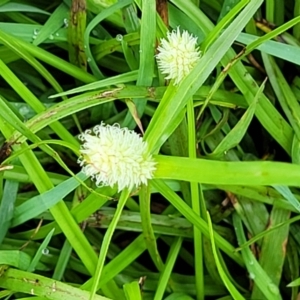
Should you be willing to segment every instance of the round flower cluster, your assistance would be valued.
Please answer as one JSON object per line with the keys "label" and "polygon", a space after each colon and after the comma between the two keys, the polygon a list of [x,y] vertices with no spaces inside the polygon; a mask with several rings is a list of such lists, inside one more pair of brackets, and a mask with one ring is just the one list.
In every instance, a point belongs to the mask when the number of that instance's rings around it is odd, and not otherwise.
{"label": "round flower cluster", "polygon": [[152,157],[148,151],[147,143],[135,132],[126,128],[120,128],[119,124],[111,125],[106,125],[102,123],[93,128],[93,130],[87,130],[78,137],[83,143],[80,150],[81,154],[77,162],[83,167],[82,170],[87,176],[91,176],[96,182],[97,186],[114,186],[116,183],[119,191],[123,190],[126,186],[129,190],[142,184],[147,184],[147,181],[152,178],[156,163],[153,161]]}
{"label": "round flower cluster", "polygon": [[166,79],[174,79],[174,84],[177,85],[192,69],[200,58],[201,54],[200,50],[196,47],[197,41],[197,37],[194,37],[185,30],[181,33],[178,26],[177,29],[167,33],[167,39],[162,38],[160,46],[158,48],[159,53],[156,56],[158,64],[159,69],[161,70],[162,74],[167,75]]}

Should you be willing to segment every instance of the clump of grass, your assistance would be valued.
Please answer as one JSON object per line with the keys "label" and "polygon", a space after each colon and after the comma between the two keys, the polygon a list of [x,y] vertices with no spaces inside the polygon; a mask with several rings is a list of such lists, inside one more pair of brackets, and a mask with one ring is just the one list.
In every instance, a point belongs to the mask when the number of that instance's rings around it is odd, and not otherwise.
{"label": "clump of grass", "polygon": [[[156,299],[297,299],[299,280],[299,238],[298,234],[300,173],[299,80],[298,72],[300,7],[297,1],[180,1],[90,1],[76,0],[50,4],[33,2],[6,2],[0,6],[0,129],[1,133],[0,166],[0,299]],[[84,152],[78,136],[102,123],[122,127],[130,135],[141,134],[142,159],[137,152],[120,158],[131,146],[130,142],[119,151],[116,161],[109,145],[116,138],[112,134],[98,150],[99,141],[95,141],[95,151],[83,162],[93,164],[93,172],[82,172],[78,159]],[[118,176],[131,176],[137,163],[149,156],[155,162],[145,178],[133,181],[125,177],[121,180],[99,180],[95,185],[95,167],[100,173],[113,163],[94,164],[92,160],[105,156],[115,162]],[[159,70],[157,60],[163,57],[163,64],[168,63],[168,53],[159,44],[171,37],[172,29],[177,36],[178,49],[170,54],[179,55],[183,49],[192,50],[194,61],[185,69],[189,53],[183,53],[183,65],[172,56],[172,67]],[[198,44],[181,47],[180,43],[190,40]],[[125,146],[119,135],[118,145]],[[119,182],[128,182],[120,189]],[[167,76],[177,68],[174,76]]]}

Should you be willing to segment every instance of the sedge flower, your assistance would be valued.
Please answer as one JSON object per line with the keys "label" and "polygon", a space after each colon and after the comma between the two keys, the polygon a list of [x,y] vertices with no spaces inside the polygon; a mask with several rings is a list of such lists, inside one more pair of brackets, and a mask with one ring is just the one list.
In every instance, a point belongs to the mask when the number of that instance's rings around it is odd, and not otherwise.
{"label": "sedge flower", "polygon": [[147,143],[135,132],[126,128],[120,128],[119,124],[111,125],[106,125],[102,123],[93,128],[93,130],[87,130],[78,137],[83,143],[80,150],[81,154],[77,162],[82,166],[82,170],[87,176],[91,176],[95,181],[97,186],[114,186],[116,183],[119,191],[123,190],[126,186],[129,190],[142,184],[147,184],[147,181],[152,178],[153,171],[156,169],[155,164],[148,150]]}
{"label": "sedge flower", "polygon": [[161,70],[162,74],[167,75],[165,79],[174,79],[174,84],[177,85],[192,69],[200,58],[201,53],[197,47],[197,38],[190,34],[185,30],[181,33],[178,26],[177,29],[167,33],[167,39],[162,38],[160,46],[157,47],[159,52],[156,56],[158,64],[159,69]]}

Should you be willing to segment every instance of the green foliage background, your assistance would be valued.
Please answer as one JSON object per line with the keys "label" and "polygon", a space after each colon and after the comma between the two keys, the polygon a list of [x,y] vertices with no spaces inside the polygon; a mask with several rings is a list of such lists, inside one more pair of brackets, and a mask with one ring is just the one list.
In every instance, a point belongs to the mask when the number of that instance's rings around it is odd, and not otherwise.
{"label": "green foliage background", "polygon": [[[168,299],[297,299],[299,282],[300,142],[300,79],[299,75],[300,53],[300,1],[266,0],[164,0],[74,1],[5,1],[0,1],[0,138],[2,146],[0,150],[0,299]],[[157,169],[150,183],[133,191],[124,190],[119,195],[116,189],[96,186],[80,170],[77,163],[80,145],[77,134],[102,122],[116,124],[142,132],[157,163]],[[202,57],[187,77],[177,86],[167,83],[157,69],[155,54],[160,39],[177,26],[197,36]]]}

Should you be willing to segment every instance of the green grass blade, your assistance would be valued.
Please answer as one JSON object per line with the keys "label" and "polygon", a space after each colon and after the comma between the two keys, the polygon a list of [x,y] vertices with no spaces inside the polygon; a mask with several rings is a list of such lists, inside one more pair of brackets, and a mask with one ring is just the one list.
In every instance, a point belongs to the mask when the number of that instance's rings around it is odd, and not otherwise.
{"label": "green grass blade", "polygon": [[[91,274],[93,273],[95,267],[95,263],[97,259],[94,251],[91,247],[89,243],[72,216],[66,205],[64,201],[60,201],[54,206],[50,208],[50,211],[53,216],[77,253],[82,260],[84,264]],[[44,170],[37,158],[32,151],[30,151],[20,156],[20,160],[36,187],[39,192],[42,193],[52,188],[53,186],[47,175]],[[0,129],[6,137],[10,136],[12,129],[8,124],[4,123],[0,123]],[[25,143],[21,145],[15,145],[13,148],[17,150],[28,147]]]}
{"label": "green grass blade", "polygon": [[121,0],[119,1],[113,5],[101,11],[88,25],[85,31],[84,36],[84,47],[87,60],[92,71],[95,76],[99,79],[101,79],[105,77],[99,69],[91,52],[89,40],[91,31],[93,30],[95,26],[99,24],[101,21],[120,9],[132,3],[132,0]]}
{"label": "green grass blade", "polygon": [[55,267],[54,272],[52,278],[56,280],[62,280],[62,276],[63,277],[65,272],[66,272],[67,265],[71,256],[73,250],[71,244],[70,244],[67,239],[64,243],[60,253],[57,261],[57,265]]}
{"label": "green grass blade", "polygon": [[216,147],[211,155],[215,157],[222,155],[239,144],[246,133],[252,119],[254,115],[259,95],[261,94],[264,87],[264,85],[262,85],[262,89],[260,89],[252,104],[251,103],[247,110],[235,126],[220,143],[217,147]]}
{"label": "green grass blade", "polygon": [[[275,292],[277,290],[276,295],[280,298],[279,288],[280,280],[283,274],[283,267],[286,257],[286,252],[287,242],[289,231],[289,226],[287,222],[286,225],[281,227],[277,230],[272,232],[264,237],[259,257],[259,261],[260,265],[272,281],[274,285],[278,288],[275,290],[273,285],[271,291]],[[288,221],[290,217],[290,213],[289,211],[274,207],[271,213],[269,222],[270,226],[275,226],[284,222]],[[256,281],[256,284],[252,292],[252,298],[260,298],[265,292],[258,285]]]}
{"label": "green grass blade", "polygon": [[[0,68],[2,77],[3,77],[24,100],[27,103],[37,112],[41,112],[45,110],[45,107],[35,96],[20,80],[0,59]],[[78,144],[78,143],[74,138],[66,129],[62,124],[58,122],[59,123],[53,124],[51,125],[53,130],[55,131],[58,136],[62,138],[62,140],[67,140],[71,142],[72,143]]]}
{"label": "green grass blade", "polygon": [[43,255],[47,255],[48,254],[47,251],[50,251],[47,248],[50,241],[54,232],[54,229],[52,229],[48,234],[44,240],[41,244],[33,258],[27,270],[26,271],[30,272],[34,272],[38,263]]}
{"label": "green grass blade", "polygon": [[[122,271],[138,258],[147,248],[144,240],[144,236],[141,234],[127,247],[121,252],[112,260],[105,265],[103,269],[103,273],[100,279],[97,289],[102,288],[107,282],[111,280]],[[86,282],[86,283],[81,286],[82,289],[86,290],[90,289],[93,283],[93,277]]]}
{"label": "green grass blade", "polygon": [[127,200],[130,192],[126,189],[122,191],[121,196],[118,202],[117,208],[113,219],[110,225],[105,234],[100,250],[97,266],[95,271],[93,283],[90,294],[89,299],[93,300],[98,288],[97,289],[102,274],[103,268],[105,262],[106,256],[112,237],[121,214]]}
{"label": "green grass blade", "polygon": [[183,241],[182,238],[176,238],[172,244],[169,251],[164,270],[161,274],[156,292],[154,298],[154,300],[162,300],[163,298],[164,293],[171,275],[175,263]]}
{"label": "green grass blade", "polygon": [[290,204],[293,205],[296,210],[300,212],[300,203],[298,199],[294,196],[289,188],[284,186],[274,186],[274,190],[275,189],[286,199],[287,199]]}
{"label": "green grass blade", "polygon": [[276,162],[270,162],[266,161],[260,162],[228,162],[199,159],[184,158],[180,157],[162,156],[155,156],[158,163],[155,173],[155,178],[160,178],[180,180],[218,185],[226,184],[245,185],[280,185],[299,186],[300,182],[300,166],[292,164]]}
{"label": "green grass blade", "polygon": [[10,228],[13,216],[14,207],[17,196],[18,189],[19,187],[19,183],[15,181],[7,180],[6,180],[0,205],[0,229],[1,227],[0,234],[0,244],[1,246],[3,240],[6,235],[9,228]]}
{"label": "green grass blade", "polygon": [[37,35],[32,44],[34,45],[38,45],[44,42],[47,38],[53,39],[56,31],[61,28],[61,27],[64,23],[64,19],[68,16],[69,8],[63,3],[62,2],[55,10],[39,31],[37,31]]}
{"label": "green grass blade", "polygon": [[114,76],[95,82],[82,86],[60,93],[50,96],[50,98],[58,97],[72,94],[85,92],[87,91],[94,90],[106,87],[112,85],[124,84],[128,82],[135,81],[137,80],[138,71],[132,71],[127,73]]}
{"label": "green grass blade", "polygon": [[142,300],[142,298],[139,283],[136,281],[133,282],[124,284],[124,286],[123,287],[126,298],[126,300]]}
{"label": "green grass blade", "polygon": [[288,284],[287,286],[289,287],[293,287],[298,286],[300,285],[300,278],[298,278]]}
{"label": "green grass blade", "polygon": [[[65,181],[59,185],[44,193],[32,198],[24,203],[15,208],[14,212],[14,216],[12,222],[11,227],[17,226],[37,216],[43,212],[50,208],[56,204],[81,184],[76,178],[71,177],[71,178]],[[88,177],[81,173],[77,175],[80,180],[84,180]]]}
{"label": "green grass blade", "polygon": [[285,226],[291,224],[300,220],[300,216],[296,216],[296,217],[291,218],[283,222],[273,226],[274,227],[269,227],[268,229],[258,234],[246,242],[244,244],[240,245],[239,249],[244,248],[242,247],[247,247],[254,243],[265,236],[266,235],[270,232],[275,231],[283,226]]}
{"label": "green grass blade", "polygon": [[1,268],[5,265],[12,266],[19,269],[23,270],[27,270],[31,262],[32,257],[28,254],[18,250],[0,250],[0,262]]}
{"label": "green grass blade", "polygon": [[275,93],[282,108],[286,115],[299,140],[300,138],[300,128],[299,124],[300,120],[299,116],[300,112],[300,106],[298,101],[279,68],[273,58],[262,53],[262,56],[266,70]]}
{"label": "green grass blade", "polygon": [[[154,180],[151,183],[177,210],[188,220],[194,225],[197,226],[206,237],[209,237],[208,227],[207,223],[196,214],[186,203],[161,180]],[[229,242],[222,238],[219,234],[215,233],[215,239],[216,245],[226,253],[230,257],[235,260],[238,264],[243,265],[243,261],[241,260],[240,256],[235,253],[234,248]]]}
{"label": "green grass blade", "polygon": [[0,12],[15,12],[13,11],[20,12],[32,12],[37,13],[44,14],[48,15],[49,13],[44,10],[36,8],[35,6],[20,3],[16,3],[10,2],[11,3],[6,3],[0,6]]}
{"label": "green grass blade", "polygon": [[[154,61],[155,48],[156,30],[156,6],[155,1],[151,0],[143,0],[142,5],[141,31],[140,50],[140,56],[139,69],[137,81],[137,86],[151,86],[153,81]],[[134,101],[139,117],[142,117],[147,101],[138,99]],[[122,126],[130,128],[134,128],[136,124],[129,111],[123,122]]]}
{"label": "green grass blade", "polygon": [[156,267],[159,271],[163,271],[164,267],[164,264],[160,256],[159,252],[157,248],[156,238],[152,227],[151,220],[151,210],[150,212],[151,206],[150,198],[151,196],[150,191],[150,187],[148,186],[143,186],[139,194],[139,199],[141,215],[141,219],[143,231],[143,233],[148,250],[152,260]]}
{"label": "green grass blade", "polygon": [[0,34],[2,38],[12,41],[14,41],[20,45],[20,46],[34,57],[60,70],[85,83],[90,83],[96,80],[96,77],[90,74],[75,66],[61,58],[56,56],[49,52],[39,47],[32,45],[31,43],[25,42],[12,36],[11,34],[4,33],[1,29]]}
{"label": "green grass blade", "polygon": [[[247,269],[249,273],[249,277],[254,281],[256,285],[268,300],[277,299],[282,299],[280,295],[277,287],[268,276],[260,265],[251,251],[247,246],[247,248],[243,248],[242,253],[243,259],[246,265]],[[244,232],[241,220],[235,212],[233,215],[233,220],[237,236],[238,242],[240,245],[245,243],[246,239],[245,240]]]}
{"label": "green grass blade", "polygon": [[220,22],[218,22],[214,29],[207,35],[205,39],[201,45],[201,49],[205,52],[209,47],[212,43],[213,41],[217,39],[221,32],[234,18],[245,6],[250,1],[248,0],[244,0],[237,2],[232,8],[232,0],[229,5],[224,2],[223,8],[226,7],[226,8],[230,7],[229,11],[227,11],[226,15],[222,15],[222,11],[219,18],[222,18]]}
{"label": "green grass blade", "polygon": [[[36,274],[22,271],[10,268],[0,277],[0,287],[18,292],[44,297],[43,300],[46,297],[51,300],[59,300],[63,299],[67,300],[82,299],[88,299],[89,293],[80,289],[64,283]],[[95,295],[94,300],[110,300],[110,299],[99,295]]]}
{"label": "green grass blade", "polygon": [[[203,255],[203,238],[200,230],[194,225],[194,244],[195,266],[195,276],[197,295],[197,299],[204,299],[204,278]],[[192,97],[187,104],[187,110],[188,132],[188,151],[189,157],[193,158],[197,158],[196,149],[196,144],[197,146],[196,137],[196,128],[193,101]],[[190,183],[191,202],[193,211],[200,217],[201,215],[200,203],[199,194],[199,188],[198,183]]]}
{"label": "green grass blade", "polygon": [[218,269],[220,276],[226,287],[230,293],[234,300],[235,299],[239,300],[243,300],[245,299],[239,292],[227,276],[225,271],[224,271],[221,263],[219,259],[216,246],[214,240],[214,235],[212,223],[209,213],[207,212],[208,225],[210,238],[212,246],[212,250],[216,261],[216,265]]}

